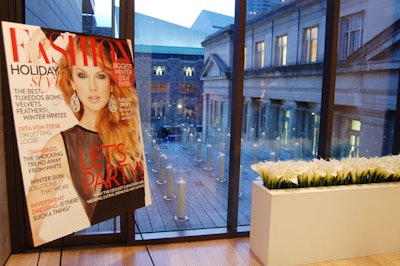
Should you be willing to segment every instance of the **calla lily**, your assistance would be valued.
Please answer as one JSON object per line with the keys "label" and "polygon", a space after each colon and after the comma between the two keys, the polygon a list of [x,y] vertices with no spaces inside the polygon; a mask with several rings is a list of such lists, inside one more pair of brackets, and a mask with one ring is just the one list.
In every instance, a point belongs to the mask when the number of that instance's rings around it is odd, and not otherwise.
{"label": "calla lily", "polygon": [[251,169],[259,174],[263,180],[266,187],[272,189],[300,187],[325,186],[336,185],[356,184],[384,182],[400,181],[400,155],[389,155],[383,157],[361,158],[345,158],[340,160],[332,159],[328,160],[316,159],[309,161],[295,161],[261,162],[251,165]]}

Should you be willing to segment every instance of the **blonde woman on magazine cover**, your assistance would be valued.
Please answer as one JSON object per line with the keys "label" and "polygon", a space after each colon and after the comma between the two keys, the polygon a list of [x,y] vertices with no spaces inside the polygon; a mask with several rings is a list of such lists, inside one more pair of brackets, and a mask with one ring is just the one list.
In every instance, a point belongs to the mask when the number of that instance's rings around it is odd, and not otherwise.
{"label": "blonde woman on magazine cover", "polygon": [[[119,88],[113,74],[113,60],[117,57],[111,53],[113,47],[111,42],[95,42],[88,37],[84,38],[75,36],[65,51],[73,52],[74,56],[62,56],[58,64],[59,70],[58,77],[60,90],[66,103],[70,106],[78,121],[78,124],[53,136],[47,143],[45,147],[61,152],[60,163],[62,167],[35,174],[35,179],[39,179],[45,176],[63,176],[55,179],[58,187],[64,185],[73,187],[82,206],[86,217],[74,217],[70,219],[83,219],[84,223],[94,224],[125,212],[132,211],[132,206],[123,202],[136,201],[139,207],[144,206],[144,197],[133,198],[126,193],[120,193],[115,197],[106,191],[117,191],[124,185],[144,180],[143,164],[143,153],[140,144],[140,128],[138,100],[134,87],[128,88]],[[43,222],[47,217],[31,224],[34,242],[41,243],[43,237],[39,236]],[[40,202],[41,195],[38,191],[28,192],[27,204]],[[129,103],[129,117],[121,114],[120,101]],[[87,48],[83,51],[82,47]]]}

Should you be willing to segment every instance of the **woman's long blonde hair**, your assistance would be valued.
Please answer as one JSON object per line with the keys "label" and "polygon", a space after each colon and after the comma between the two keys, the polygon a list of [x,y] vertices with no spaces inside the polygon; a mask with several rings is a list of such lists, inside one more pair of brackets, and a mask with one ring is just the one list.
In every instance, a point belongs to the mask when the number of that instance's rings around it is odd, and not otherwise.
{"label": "woman's long blonde hair", "polygon": [[[140,135],[140,119],[138,99],[134,85],[129,88],[120,88],[117,84],[112,74],[113,64],[111,49],[103,44],[110,44],[110,42],[96,43],[94,50],[89,36],[83,38],[75,35],[73,43],[75,54],[82,51],[82,46],[87,48],[85,52],[90,59],[96,58],[99,66],[103,71],[109,75],[111,82],[111,91],[117,103],[118,111],[111,113],[106,106],[102,109],[96,122],[96,128],[102,141],[104,146],[111,145],[115,145],[123,143],[123,150],[126,155],[116,152],[111,155],[111,165],[116,166],[123,164],[128,164],[132,167],[124,167],[125,175],[129,181],[133,179],[142,178],[143,172],[143,167],[142,163],[143,157],[143,150],[141,146]],[[71,97],[74,91],[71,85],[72,75],[72,64],[71,55],[67,59],[64,55],[59,62],[59,87],[61,90],[65,101],[69,105]],[[118,99],[129,99],[131,114],[128,119],[121,119],[121,114],[119,111],[119,107]],[[74,115],[80,120],[84,111],[81,104],[81,110]],[[93,56],[93,51],[95,51],[97,56]],[[69,46],[65,51],[69,51]],[[102,57],[98,56],[102,52]],[[113,40],[117,42],[122,40]],[[128,49],[127,53],[130,54]]]}

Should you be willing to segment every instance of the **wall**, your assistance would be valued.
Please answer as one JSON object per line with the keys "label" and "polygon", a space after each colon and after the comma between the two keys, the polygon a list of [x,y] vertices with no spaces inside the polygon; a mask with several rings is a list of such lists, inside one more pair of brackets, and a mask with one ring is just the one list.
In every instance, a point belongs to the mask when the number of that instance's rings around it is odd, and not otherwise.
{"label": "wall", "polygon": [[[9,112],[4,112],[3,105],[3,90],[8,89],[4,87],[6,75],[3,71],[5,72],[4,56],[2,51],[0,51],[0,61],[1,65],[0,70],[0,185],[0,234],[0,265],[4,265],[6,261],[12,252],[11,241],[10,225],[9,221],[8,198],[7,186],[6,171],[4,137],[5,137],[4,128],[4,113],[9,115]],[[20,4],[21,0],[6,0],[2,2],[2,8],[0,11],[0,20],[16,20],[21,17],[21,12],[18,11],[16,7]],[[0,35],[0,42],[2,43],[2,38]]]}
{"label": "wall", "polygon": [[[11,240],[9,223],[8,200],[6,173],[5,155],[4,140],[4,128],[3,117],[4,115],[2,93],[3,89],[8,89],[2,87],[1,82],[0,83],[0,139],[0,201],[0,241],[1,245],[0,252],[0,264],[4,265],[11,252]],[[4,77],[1,68],[0,69],[0,80]],[[1,61],[3,56],[1,52],[0,57]]]}

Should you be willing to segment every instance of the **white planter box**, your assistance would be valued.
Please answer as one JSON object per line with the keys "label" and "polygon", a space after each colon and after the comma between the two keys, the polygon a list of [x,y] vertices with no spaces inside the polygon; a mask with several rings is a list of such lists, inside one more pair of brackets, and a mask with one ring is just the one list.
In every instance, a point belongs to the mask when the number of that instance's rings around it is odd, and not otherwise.
{"label": "white planter box", "polygon": [[400,183],[386,183],[312,188],[269,190],[255,181],[253,182],[250,239],[250,248],[264,265],[295,265],[386,253],[400,251]]}

